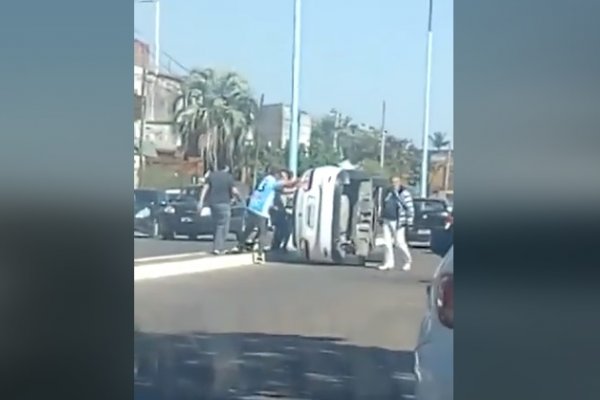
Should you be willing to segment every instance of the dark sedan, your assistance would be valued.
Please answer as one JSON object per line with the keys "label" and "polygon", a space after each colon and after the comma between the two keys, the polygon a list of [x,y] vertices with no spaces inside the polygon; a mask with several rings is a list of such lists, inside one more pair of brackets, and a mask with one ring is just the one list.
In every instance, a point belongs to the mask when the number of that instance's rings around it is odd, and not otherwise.
{"label": "dark sedan", "polygon": [[160,235],[163,217],[168,206],[168,200],[165,191],[153,189],[134,189],[134,233],[140,233],[152,237],[156,237]]}
{"label": "dark sedan", "polygon": [[452,217],[451,208],[448,202],[443,199],[435,199],[415,198],[414,201],[415,212],[414,225],[406,231],[407,241],[413,243],[420,243],[428,245],[430,244],[433,231],[445,228]]}
{"label": "dark sedan", "polygon": [[[168,240],[172,239],[177,235],[182,235],[194,240],[199,236],[208,235],[212,235],[214,231],[214,226],[212,217],[210,212],[210,208],[206,207],[199,209],[199,202],[203,188],[201,185],[182,188],[180,195],[173,199],[169,204],[169,208],[168,213],[165,213],[163,221],[161,225],[161,238]],[[230,233],[233,233],[237,238],[242,234],[244,227],[244,219],[246,207],[244,201],[235,201],[232,205],[232,209],[230,227]]]}

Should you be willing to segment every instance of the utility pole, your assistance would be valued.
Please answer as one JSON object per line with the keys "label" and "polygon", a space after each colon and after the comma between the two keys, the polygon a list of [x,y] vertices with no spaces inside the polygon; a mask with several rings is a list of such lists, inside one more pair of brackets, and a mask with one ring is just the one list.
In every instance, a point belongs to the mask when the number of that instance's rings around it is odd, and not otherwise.
{"label": "utility pole", "polygon": [[426,71],[425,99],[424,110],[423,134],[422,141],[422,153],[420,194],[423,198],[427,197],[428,192],[429,162],[429,139],[428,135],[429,131],[430,95],[431,89],[431,69],[432,47],[432,41],[433,37],[432,26],[433,0],[429,0],[428,23],[427,46]]}
{"label": "utility pole", "polygon": [[157,88],[158,84],[160,69],[160,50],[161,52],[160,43],[160,0],[154,0],[154,19],[155,17],[154,26],[154,75],[155,75],[152,87],[152,99],[151,118],[153,122],[156,121]]}
{"label": "utility pole", "polygon": [[138,140],[138,155],[139,159],[138,176],[138,186],[142,186],[143,178],[143,170],[145,167],[145,159],[143,147],[144,145],[144,136],[145,132],[146,120],[147,87],[146,83],[147,77],[147,69],[143,67],[142,71],[141,94],[141,98],[140,100],[141,104],[139,137]]}
{"label": "utility pole", "polygon": [[444,191],[448,191],[449,183],[450,172],[451,162],[451,156],[453,156],[453,147],[451,144],[446,155],[446,161],[444,179]]}
{"label": "utility pole", "polygon": [[258,127],[260,119],[262,116],[264,101],[264,94],[261,94],[259,105],[258,114],[255,125],[254,134],[255,155],[254,156],[254,171],[252,185],[252,191],[256,186],[257,182],[258,168],[259,146],[259,132]]}
{"label": "utility pole", "polygon": [[341,120],[342,116],[340,112],[335,109],[331,109],[330,115],[332,115],[334,119],[333,139],[332,144],[334,150],[336,154],[339,154],[339,129],[341,125]]}
{"label": "utility pole", "polygon": [[301,35],[301,0],[294,0],[294,26],[293,43],[292,66],[292,88],[291,111],[291,118],[289,144],[289,168],[295,177],[297,176],[298,162],[299,119],[299,91]]}
{"label": "utility pole", "polygon": [[385,99],[382,103],[382,111],[381,130],[380,135],[381,133],[380,156],[380,166],[383,171],[384,165],[386,137],[385,123],[386,121],[386,104]]}

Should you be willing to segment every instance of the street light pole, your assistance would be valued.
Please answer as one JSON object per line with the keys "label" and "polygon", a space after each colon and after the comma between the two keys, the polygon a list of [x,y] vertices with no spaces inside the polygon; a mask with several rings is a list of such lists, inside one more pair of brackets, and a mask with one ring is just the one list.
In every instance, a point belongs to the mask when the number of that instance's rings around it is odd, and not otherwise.
{"label": "street light pole", "polygon": [[154,6],[154,41],[153,45],[154,49],[154,57],[153,62],[154,78],[151,87],[151,96],[150,119],[155,122],[156,97],[157,98],[156,94],[157,90],[158,76],[160,68],[160,0],[153,0]]}
{"label": "street light pole", "polygon": [[298,160],[299,121],[299,88],[300,66],[301,22],[301,0],[294,0],[294,26],[293,43],[292,66],[292,87],[291,110],[291,118],[289,142],[289,168],[294,175],[297,176]]}
{"label": "street light pole", "polygon": [[160,0],[155,0],[154,3],[155,5],[154,10],[155,16],[154,14],[155,19],[154,42],[154,69],[156,74],[160,73],[159,72],[160,66]]}
{"label": "street light pole", "polygon": [[143,183],[143,175],[145,167],[144,162],[145,162],[144,147],[144,139],[146,124],[147,97],[146,88],[147,72],[146,68],[142,68],[141,97],[141,106],[139,130],[138,147],[139,166],[138,169],[138,187],[141,187]]}
{"label": "street light pole", "polygon": [[432,47],[432,38],[433,40],[432,24],[433,0],[429,0],[428,21],[427,49],[426,70],[425,100],[424,109],[424,115],[422,145],[421,182],[420,187],[421,197],[427,197],[428,191],[428,179],[429,175],[428,171],[429,161],[429,135],[428,137],[429,127],[430,99],[431,83],[431,69]]}
{"label": "street light pole", "polygon": [[153,61],[153,69],[154,77],[150,87],[151,94],[148,106],[149,110],[149,121],[155,121],[155,111],[156,89],[160,67],[160,0],[138,0],[139,3],[154,3],[154,29],[153,50],[154,54]]}
{"label": "street light pole", "polygon": [[384,165],[385,152],[386,136],[385,124],[386,120],[386,103],[387,102],[383,101],[382,106],[382,115],[381,128],[380,161],[380,166],[383,171]]}

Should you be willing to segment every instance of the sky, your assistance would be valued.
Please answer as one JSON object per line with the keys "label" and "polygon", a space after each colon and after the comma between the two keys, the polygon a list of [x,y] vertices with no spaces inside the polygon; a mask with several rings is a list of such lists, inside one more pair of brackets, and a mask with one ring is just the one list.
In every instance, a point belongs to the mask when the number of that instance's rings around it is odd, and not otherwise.
{"label": "sky", "polygon": [[[315,116],[324,115],[334,108],[358,122],[380,127],[382,100],[387,104],[386,129],[395,136],[411,139],[420,147],[423,127],[428,0],[303,0],[300,87],[300,108]],[[160,48],[187,68],[206,67],[236,71],[248,80],[257,97],[264,93],[266,103],[289,103],[291,98],[291,65],[293,30],[293,0],[161,0]],[[441,131],[453,138],[453,0],[434,0],[430,133]],[[153,4],[135,2],[135,35],[151,43],[154,33],[154,19]]]}

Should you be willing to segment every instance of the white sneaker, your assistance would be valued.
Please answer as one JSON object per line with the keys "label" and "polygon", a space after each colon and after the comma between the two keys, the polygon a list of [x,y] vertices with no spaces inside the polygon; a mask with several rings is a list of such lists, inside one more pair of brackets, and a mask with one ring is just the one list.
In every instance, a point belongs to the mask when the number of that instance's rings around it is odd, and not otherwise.
{"label": "white sneaker", "polygon": [[409,263],[405,264],[402,268],[403,271],[410,271],[411,269],[411,265],[412,264]]}
{"label": "white sneaker", "polygon": [[395,267],[392,265],[388,265],[382,264],[384,265],[381,265],[377,268],[381,271],[384,271],[393,269]]}

